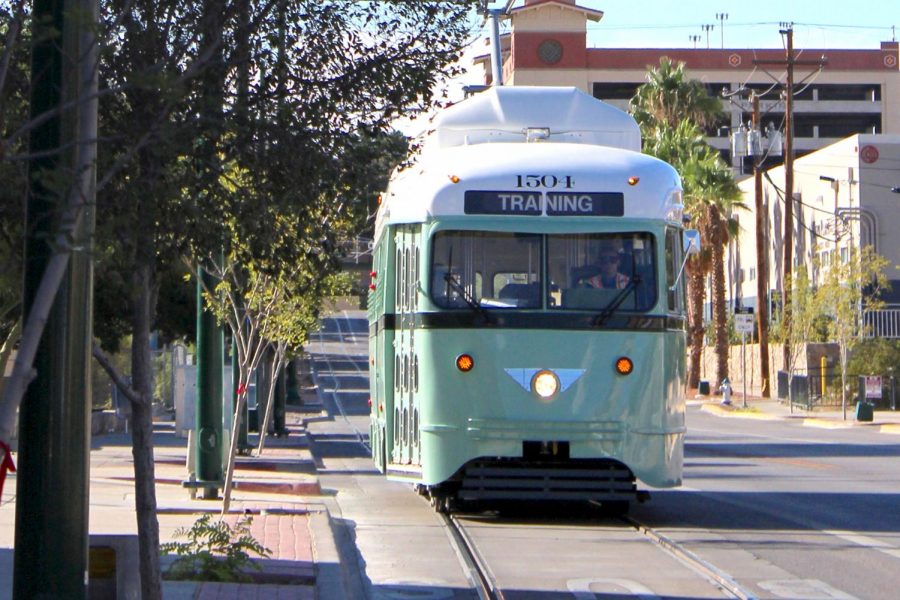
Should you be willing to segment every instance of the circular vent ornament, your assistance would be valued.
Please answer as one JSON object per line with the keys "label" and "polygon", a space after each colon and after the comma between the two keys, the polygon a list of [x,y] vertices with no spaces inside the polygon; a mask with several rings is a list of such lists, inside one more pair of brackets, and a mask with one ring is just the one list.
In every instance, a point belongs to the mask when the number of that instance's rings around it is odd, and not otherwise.
{"label": "circular vent ornament", "polygon": [[563,52],[563,48],[560,42],[554,39],[546,39],[540,43],[537,52],[541,61],[546,64],[555,64],[561,60]]}
{"label": "circular vent ornament", "polygon": [[867,145],[860,148],[859,155],[862,161],[867,164],[872,164],[878,161],[879,157],[879,151],[875,146],[871,145]]}

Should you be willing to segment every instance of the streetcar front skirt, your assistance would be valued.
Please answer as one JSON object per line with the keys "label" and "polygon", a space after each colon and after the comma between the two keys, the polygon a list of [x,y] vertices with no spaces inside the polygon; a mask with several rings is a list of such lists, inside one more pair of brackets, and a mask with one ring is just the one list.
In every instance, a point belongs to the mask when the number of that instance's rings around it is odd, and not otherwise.
{"label": "streetcar front skirt", "polygon": [[606,459],[596,460],[592,459],[557,461],[534,461],[506,458],[478,459],[467,464],[461,471],[460,485],[456,495],[459,500],[511,500],[592,501],[600,502],[627,501],[635,499],[637,492],[634,475],[626,466],[617,461]]}

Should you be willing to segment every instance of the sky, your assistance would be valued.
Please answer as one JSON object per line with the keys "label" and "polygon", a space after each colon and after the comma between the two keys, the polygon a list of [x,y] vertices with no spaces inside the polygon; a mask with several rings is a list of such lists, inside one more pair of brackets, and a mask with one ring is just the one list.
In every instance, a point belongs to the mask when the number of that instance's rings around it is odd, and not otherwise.
{"label": "sky", "polygon": [[[879,49],[880,42],[898,39],[891,26],[900,27],[900,4],[893,0],[871,0],[860,2],[829,0],[757,0],[749,2],[690,0],[577,0],[578,5],[602,11],[604,15],[600,21],[588,25],[588,47],[694,47],[695,42],[690,36],[699,36],[697,48],[707,48],[707,38],[712,48],[736,48],[783,48],[783,42],[779,30],[781,22],[794,22],[794,48],[844,48]],[[505,1],[494,1],[492,5],[498,7],[505,5]],[[713,26],[709,32],[704,30],[704,24]],[[728,15],[721,22],[716,15]]]}
{"label": "sky", "polygon": [[[578,5],[604,12],[600,22],[588,22],[588,47],[617,48],[707,48],[728,48],[739,49],[762,48],[784,48],[784,37],[778,33],[782,22],[793,22],[795,49],[879,49],[881,41],[897,40],[893,26],[900,28],[900,4],[895,0],[867,0],[859,3],[843,0],[757,0],[749,2],[695,0],[576,0]],[[489,36],[489,26],[485,23],[464,53],[460,63],[470,71],[447,85],[451,102],[463,99],[463,85],[483,83],[483,70],[471,67],[471,60],[476,56],[489,54],[490,48],[484,42]],[[401,119],[396,126],[408,135],[415,135],[427,128],[427,119],[412,121]],[[491,0],[490,7],[501,8],[507,4],[506,0]],[[483,23],[483,18],[473,14],[473,24]],[[501,25],[501,33],[508,32],[508,25]],[[518,0],[514,6],[521,6],[525,0]],[[716,15],[728,15],[721,22]],[[712,25],[708,32],[704,30],[704,25]],[[690,36],[700,36],[697,41]]]}

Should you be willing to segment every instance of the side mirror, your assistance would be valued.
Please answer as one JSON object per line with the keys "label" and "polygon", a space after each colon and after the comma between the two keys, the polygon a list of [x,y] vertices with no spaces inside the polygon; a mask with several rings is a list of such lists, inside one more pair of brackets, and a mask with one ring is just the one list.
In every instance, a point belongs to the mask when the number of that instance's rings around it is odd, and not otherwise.
{"label": "side mirror", "polygon": [[683,233],[684,258],[675,280],[672,286],[669,287],[670,291],[675,291],[682,276],[688,260],[691,255],[699,254],[700,250],[700,235],[698,230],[685,230]]}
{"label": "side mirror", "polygon": [[700,232],[692,229],[683,231],[683,238],[684,254],[689,255],[698,254],[701,249]]}

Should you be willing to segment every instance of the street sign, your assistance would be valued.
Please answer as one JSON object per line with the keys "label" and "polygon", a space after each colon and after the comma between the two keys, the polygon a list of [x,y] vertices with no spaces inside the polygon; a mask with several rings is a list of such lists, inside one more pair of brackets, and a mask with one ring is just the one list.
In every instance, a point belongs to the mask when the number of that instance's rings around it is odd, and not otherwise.
{"label": "street sign", "polygon": [[882,397],[882,376],[865,376],[865,396],[868,400],[870,398],[879,399]]}
{"label": "street sign", "polygon": [[754,328],[754,315],[752,314],[739,313],[734,315],[734,325],[736,333],[752,333]]}

